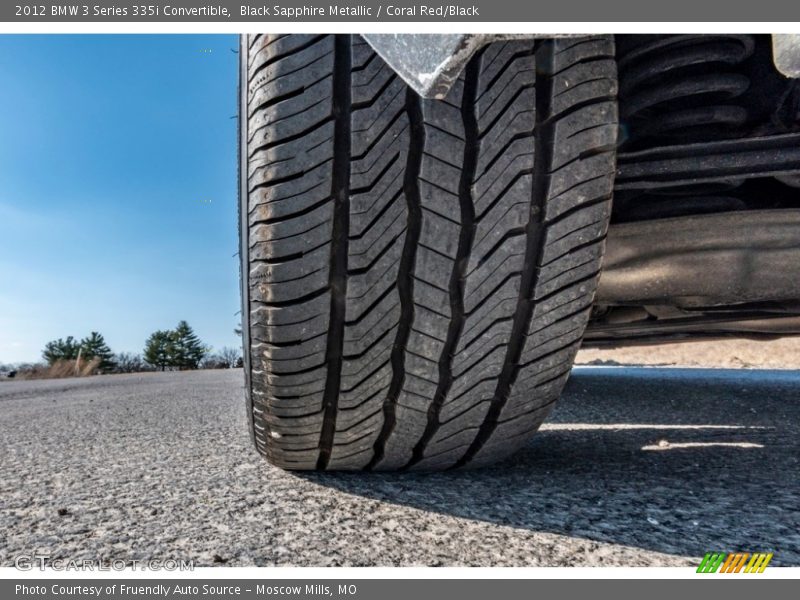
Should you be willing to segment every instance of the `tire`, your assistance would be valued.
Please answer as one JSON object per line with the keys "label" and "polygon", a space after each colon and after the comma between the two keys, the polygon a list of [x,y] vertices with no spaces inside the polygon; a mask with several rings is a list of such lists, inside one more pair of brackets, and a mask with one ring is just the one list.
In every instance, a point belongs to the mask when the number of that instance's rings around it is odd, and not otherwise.
{"label": "tire", "polygon": [[242,37],[240,120],[240,200],[245,362],[251,429],[256,448],[275,465],[293,470],[434,470],[487,465],[524,445],[552,408],[565,383],[589,316],[604,248],[615,167],[617,81],[612,37],[492,43],[475,56],[444,100],[421,100],[360,38],[352,36],[266,35]]}

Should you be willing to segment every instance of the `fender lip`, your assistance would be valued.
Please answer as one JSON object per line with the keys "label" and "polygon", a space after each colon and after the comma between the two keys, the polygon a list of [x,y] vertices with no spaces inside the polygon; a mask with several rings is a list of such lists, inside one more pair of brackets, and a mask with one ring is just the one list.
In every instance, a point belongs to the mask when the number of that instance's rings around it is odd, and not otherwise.
{"label": "fender lip", "polygon": [[568,36],[533,34],[363,34],[362,36],[383,60],[420,96],[427,99],[440,99],[444,98],[471,58],[480,48],[489,43],[500,40],[563,37]]}
{"label": "fender lip", "polygon": [[775,66],[780,73],[786,77],[791,78],[800,78],[800,35],[796,34],[772,34],[773,59]]}
{"label": "fender lip", "polygon": [[[482,47],[491,42],[512,39],[525,39],[567,37],[580,37],[580,34],[534,34],[362,34],[362,36],[384,61],[420,96],[427,99],[440,99],[444,98],[472,56]],[[788,78],[800,78],[800,34],[772,34],[773,61],[778,71]]]}

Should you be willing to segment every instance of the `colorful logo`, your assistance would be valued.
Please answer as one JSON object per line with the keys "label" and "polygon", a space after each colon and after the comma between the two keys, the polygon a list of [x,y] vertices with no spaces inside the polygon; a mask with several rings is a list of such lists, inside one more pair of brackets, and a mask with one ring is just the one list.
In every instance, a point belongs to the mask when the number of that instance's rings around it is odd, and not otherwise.
{"label": "colorful logo", "polygon": [[706,554],[698,567],[696,572],[701,573],[763,573],[773,556],[773,553],[748,553],[744,552],[734,553],[723,553],[711,552]]}

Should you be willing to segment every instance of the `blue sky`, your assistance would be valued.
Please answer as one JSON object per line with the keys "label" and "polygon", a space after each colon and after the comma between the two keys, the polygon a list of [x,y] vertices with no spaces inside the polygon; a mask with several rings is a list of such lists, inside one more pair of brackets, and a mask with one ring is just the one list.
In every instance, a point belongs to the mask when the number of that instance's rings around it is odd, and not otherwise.
{"label": "blue sky", "polygon": [[240,344],[233,330],[239,319],[236,195],[236,119],[237,56],[229,49],[238,47],[236,35],[13,36],[0,34],[0,362],[36,361],[46,341],[69,335],[82,337],[94,329],[102,333],[113,350],[140,352],[148,335],[156,329],[173,327],[180,319],[186,319],[205,343],[216,348]]}

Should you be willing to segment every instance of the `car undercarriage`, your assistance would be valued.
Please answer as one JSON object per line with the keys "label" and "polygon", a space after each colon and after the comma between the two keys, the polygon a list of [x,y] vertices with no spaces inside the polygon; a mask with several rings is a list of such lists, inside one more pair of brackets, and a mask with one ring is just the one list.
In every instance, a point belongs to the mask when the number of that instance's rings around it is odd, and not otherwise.
{"label": "car undercarriage", "polygon": [[692,35],[652,36],[617,36],[619,79],[620,130],[614,198],[605,259],[594,310],[585,338],[587,345],[686,339],[704,336],[776,337],[800,332],[800,86],[797,79],[785,77],[774,66],[770,35]]}

